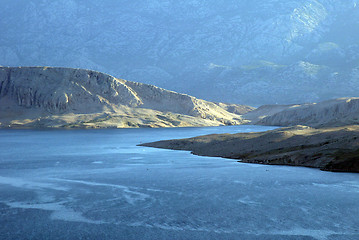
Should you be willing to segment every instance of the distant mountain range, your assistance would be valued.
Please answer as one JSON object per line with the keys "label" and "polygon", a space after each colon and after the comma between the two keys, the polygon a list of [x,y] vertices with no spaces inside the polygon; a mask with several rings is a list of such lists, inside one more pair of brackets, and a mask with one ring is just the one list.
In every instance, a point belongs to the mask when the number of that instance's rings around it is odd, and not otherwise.
{"label": "distant mountain range", "polygon": [[284,104],[321,101],[325,99],[357,95],[359,86],[359,0],[209,0],[205,1],[145,0],[122,1],[110,0],[32,0],[2,0],[0,12],[0,66],[57,66],[93,69],[134,81],[152,84],[172,90],[189,94],[212,101],[221,101],[255,105],[280,103]]}
{"label": "distant mountain range", "polygon": [[248,121],[242,119],[241,115],[254,109],[248,106],[208,102],[188,95],[166,90],[155,86],[118,79],[109,75],[94,71],[82,69],[37,67],[0,67],[0,128],[125,128],[148,127],[175,127],[200,126],[237,125]]}

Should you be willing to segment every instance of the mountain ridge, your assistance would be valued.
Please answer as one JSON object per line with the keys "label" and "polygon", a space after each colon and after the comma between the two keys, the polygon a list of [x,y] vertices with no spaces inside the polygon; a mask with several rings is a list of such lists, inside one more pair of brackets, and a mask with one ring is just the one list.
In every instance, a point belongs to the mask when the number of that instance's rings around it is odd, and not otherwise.
{"label": "mountain ridge", "polygon": [[[121,125],[121,119],[126,119],[128,127],[153,126],[160,122],[159,126],[206,126],[236,124],[244,122],[239,115],[227,111],[224,107],[230,107],[229,105],[209,102],[188,95],[166,90],[155,86],[118,79],[110,75],[90,70],[65,68],[41,67],[0,67],[0,104],[1,110],[0,119],[6,122],[1,125],[19,125],[30,126],[34,124],[41,126],[39,117],[47,119],[45,125],[51,126],[51,119],[60,117],[62,122],[66,122],[66,116],[74,115],[70,125],[75,127],[81,117],[85,119],[89,126],[96,127],[96,119],[100,118],[103,123],[115,116],[119,125],[116,125],[116,119],[109,123],[112,127],[127,127]],[[12,108],[19,109],[24,113],[22,124],[13,117],[18,112]],[[237,106],[243,113],[252,110],[253,108],[245,106]],[[12,115],[5,121],[7,115]],[[31,121],[28,116],[33,116]],[[56,127],[60,127],[57,122]]]}
{"label": "mountain ridge", "polygon": [[[288,104],[323,101],[329,99],[355,95],[359,88],[358,81],[359,42],[355,36],[359,33],[359,15],[358,0],[261,0],[254,1],[242,0],[199,1],[193,0],[179,3],[173,0],[163,1],[159,0],[122,2],[111,0],[98,1],[62,0],[51,0],[33,1],[4,1],[1,10],[0,26],[4,31],[0,40],[0,65],[10,66],[29,65],[47,65],[93,69],[130,80],[151,84],[213,101],[224,101],[251,105],[268,104]],[[13,16],[14,12],[23,17]]]}
{"label": "mountain ridge", "polygon": [[245,114],[244,114],[243,118],[251,121],[252,123],[262,125],[283,126],[283,127],[299,125],[304,125],[317,128],[328,127],[333,127],[349,125],[355,125],[359,124],[359,97],[349,97],[347,98],[338,98],[316,103],[312,103],[288,105],[281,105],[263,106]]}

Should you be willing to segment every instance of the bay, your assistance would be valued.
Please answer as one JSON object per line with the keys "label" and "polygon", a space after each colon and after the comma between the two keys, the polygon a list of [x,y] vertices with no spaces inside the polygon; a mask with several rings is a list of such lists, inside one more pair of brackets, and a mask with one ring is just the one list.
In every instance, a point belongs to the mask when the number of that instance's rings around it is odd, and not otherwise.
{"label": "bay", "polygon": [[274,129],[266,126],[233,126],[229,127],[148,129],[57,130],[0,130],[0,239],[272,239],[359,239],[359,175],[350,173],[332,173],[303,167],[270,166],[240,163],[230,159],[194,156],[187,152],[140,147],[136,144],[167,139],[192,137],[206,134],[260,131]]}

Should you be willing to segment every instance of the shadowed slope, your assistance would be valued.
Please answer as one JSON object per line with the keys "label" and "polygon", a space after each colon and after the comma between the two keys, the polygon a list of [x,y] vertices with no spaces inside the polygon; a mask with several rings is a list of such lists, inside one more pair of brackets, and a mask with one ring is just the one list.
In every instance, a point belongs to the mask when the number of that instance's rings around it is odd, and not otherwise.
{"label": "shadowed slope", "polygon": [[221,157],[237,159],[241,159],[242,162],[275,165],[284,165],[314,167],[332,171],[359,172],[359,126],[352,126],[333,128],[314,129],[309,127],[300,126],[289,128],[283,128],[271,131],[256,133],[220,134],[209,135],[185,139],[163,141],[143,144],[143,146],[180,150],[188,150],[197,155]]}

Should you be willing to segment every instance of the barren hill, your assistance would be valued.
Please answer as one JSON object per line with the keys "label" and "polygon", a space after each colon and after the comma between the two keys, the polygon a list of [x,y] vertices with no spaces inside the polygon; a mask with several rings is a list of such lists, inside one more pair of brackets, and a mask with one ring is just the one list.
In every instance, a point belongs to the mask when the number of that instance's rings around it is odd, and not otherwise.
{"label": "barren hill", "polygon": [[312,103],[295,105],[271,106],[263,106],[245,115],[244,118],[252,121],[253,123],[265,125],[283,126],[304,125],[315,127],[322,127],[339,126],[350,125],[359,123],[359,98],[355,97],[350,98],[340,98],[317,103]]}
{"label": "barren hill", "polygon": [[36,1],[22,0],[2,0],[0,11],[0,65],[11,66],[44,65],[73,67],[98,70],[133,81],[151,84],[213,101],[223,101],[250,105],[269,104],[291,104],[301,102],[312,102],[354,95],[359,91],[359,20],[359,0],[192,0],[188,1],[168,0],[138,0],[126,1],[110,0],[41,0]]}
{"label": "barren hill", "polygon": [[0,127],[141,127],[205,126],[228,125],[245,123],[239,115],[252,110],[250,107],[238,105],[230,105],[205,101],[191,96],[170,91],[150,85],[127,81],[99,72],[81,69],[40,67],[0,67]]}

